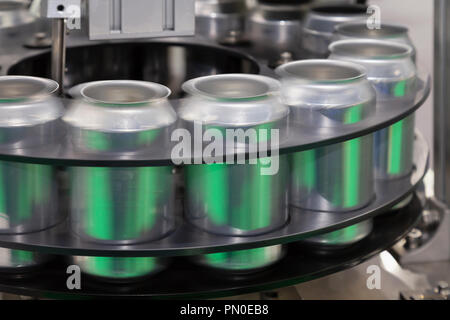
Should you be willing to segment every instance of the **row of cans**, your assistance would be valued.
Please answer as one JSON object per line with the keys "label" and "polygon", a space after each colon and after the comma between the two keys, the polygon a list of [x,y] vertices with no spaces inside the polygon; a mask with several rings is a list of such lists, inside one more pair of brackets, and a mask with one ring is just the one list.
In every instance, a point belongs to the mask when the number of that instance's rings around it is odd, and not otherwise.
{"label": "row of cans", "polygon": [[[49,130],[54,130],[55,123],[62,115],[69,128],[74,146],[86,152],[127,156],[140,150],[159,148],[167,142],[178,118],[188,124],[196,122],[221,132],[227,129],[278,129],[287,125],[289,119],[313,130],[329,131],[342,126],[356,126],[385,108],[414,103],[418,80],[412,49],[409,45],[373,40],[345,40],[332,43],[330,59],[296,61],[282,65],[276,71],[282,81],[260,75],[230,74],[201,77],[187,82],[182,87],[190,95],[183,99],[177,115],[168,99],[171,90],[159,84],[137,81],[102,81],[83,84],[71,89],[73,101],[65,114],[60,101],[52,96],[58,87],[53,81],[34,77],[9,76],[0,78],[0,127],[4,144],[12,146],[27,139],[18,139],[12,132],[22,128],[34,133],[32,139]],[[198,228],[211,233],[234,237],[259,235],[282,227],[289,219],[289,205],[308,210],[324,211],[336,214],[362,208],[375,198],[374,179],[397,179],[409,175],[413,169],[412,155],[414,135],[414,114],[395,124],[378,132],[336,144],[287,155],[269,156],[241,164],[223,163],[184,165],[185,218]],[[175,228],[175,175],[172,166],[156,167],[68,167],[70,188],[69,205],[73,231],[85,240],[120,246],[162,239]],[[56,168],[45,165],[15,163],[2,161],[0,165],[0,233],[18,233],[42,230],[57,223],[60,219]],[[162,269],[165,263],[159,258],[73,257],[85,273],[108,279],[129,279],[151,274]],[[197,262],[212,267],[237,271],[257,270],[277,262],[283,255],[282,245],[208,255],[194,258]],[[373,224],[370,220],[335,232],[304,240],[317,245],[345,246],[362,239],[370,233]],[[5,268],[29,266],[42,260],[38,254],[2,248],[0,262]],[[271,161],[278,161],[278,170],[268,175],[261,174]]]}
{"label": "row of cans", "polygon": [[380,23],[374,7],[370,8],[364,5],[348,3],[343,3],[315,5],[304,1],[256,0],[254,5],[250,6],[241,0],[197,0],[196,5],[196,24],[197,34],[220,43],[235,44],[244,41],[251,42],[254,56],[268,61],[270,65],[275,65],[289,59],[303,57],[327,57],[329,44],[334,41],[352,38],[374,39],[395,41],[412,45],[408,33],[408,29],[402,26]]}

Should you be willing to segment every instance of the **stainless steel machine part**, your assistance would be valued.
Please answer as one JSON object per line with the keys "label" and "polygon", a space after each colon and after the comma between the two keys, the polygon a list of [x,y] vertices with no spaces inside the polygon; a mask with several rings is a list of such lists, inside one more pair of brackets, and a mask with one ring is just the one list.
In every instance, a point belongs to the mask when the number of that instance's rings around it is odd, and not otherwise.
{"label": "stainless steel machine part", "polygon": [[[383,108],[389,108],[394,103],[413,103],[417,88],[417,72],[412,57],[412,48],[407,45],[375,40],[366,40],[357,39],[353,40],[343,40],[335,42],[330,45],[331,59],[343,60],[357,63],[365,67],[368,78],[376,90],[377,96],[377,108],[381,113]],[[415,116],[413,114],[391,126],[375,133],[374,158],[375,177],[379,179],[396,179],[410,174],[413,169],[413,152]]]}
{"label": "stainless steel machine part", "polygon": [[[74,231],[85,239],[112,244],[125,244],[155,240],[161,238],[173,229],[175,224],[174,201],[174,179],[172,167],[105,168],[101,167],[72,167],[71,172],[71,218]],[[75,146],[88,152],[115,153],[125,154],[153,147],[162,140],[168,139],[168,129],[176,120],[176,115],[167,99],[171,92],[168,88],[155,83],[121,80],[123,81],[102,81],[83,84],[73,89],[71,93],[76,99],[64,119],[72,128],[72,138]],[[155,258],[76,257],[75,261],[80,263],[83,271],[96,276],[115,279],[134,278],[160,270],[161,262]]]}
{"label": "stainless steel machine part", "polygon": [[163,37],[186,36],[194,35],[195,31],[195,17],[194,0],[113,0],[109,1],[97,0],[89,0],[88,12],[89,24],[89,36],[91,40],[104,39],[104,40],[119,39],[146,38]]}
{"label": "stainless steel machine part", "polygon": [[[187,209],[188,219],[197,226],[211,232],[229,235],[249,235],[263,233],[279,227],[287,221],[287,193],[285,188],[287,169],[286,156],[272,157],[262,159],[244,160],[242,164],[234,163],[214,163],[202,165],[191,165],[186,167]],[[278,126],[288,113],[288,108],[280,103],[276,96],[280,84],[276,80],[261,76],[231,74],[198,78],[188,82],[182,87],[192,96],[184,102],[179,111],[180,118],[189,123],[197,122],[205,129],[213,129],[222,134],[223,146],[244,149],[251,145],[257,145],[261,142],[267,142],[272,130],[280,130]],[[235,138],[226,132],[233,129],[256,133],[249,136],[249,140],[235,142]],[[265,175],[263,170],[269,168],[276,160],[279,171]],[[263,137],[262,131],[269,136]]]}
{"label": "stainless steel machine part", "polygon": [[[334,60],[304,60],[289,63],[278,67],[276,71],[282,78],[282,91],[284,101],[290,106],[293,119],[312,127],[319,127],[323,130],[331,130],[335,126],[350,125],[362,121],[375,112],[375,93],[366,76],[364,69],[356,64]],[[342,212],[366,206],[374,198],[373,169],[373,134],[329,146],[296,153],[290,155],[291,174],[290,203],[295,206],[311,210]],[[306,241],[319,244],[344,245],[359,241],[371,231],[372,222],[368,221],[332,233],[311,238]]]}
{"label": "stainless steel machine part", "polygon": [[347,22],[353,21],[364,20],[368,18],[367,7],[362,5],[358,5],[346,4],[347,5],[319,6],[312,9],[307,15],[303,26],[302,37],[302,45],[306,55],[316,58],[321,57],[326,57],[328,53],[328,47],[332,40],[334,29],[336,25]]}
{"label": "stainless steel machine part", "polygon": [[[27,146],[43,146],[53,138],[54,131],[63,112],[62,104],[51,96],[59,86],[52,80],[22,76],[5,76],[0,78],[0,145],[5,148],[19,148]],[[4,161],[0,161],[0,233],[23,233],[36,231],[44,229],[57,223],[61,218],[57,205],[56,173],[53,167],[45,165],[39,165]]]}
{"label": "stainless steel machine part", "polygon": [[27,7],[27,2],[23,0],[0,1],[0,37],[1,51],[5,50],[10,46],[14,45],[18,35],[28,34],[32,33],[35,26],[36,19],[30,12]]}

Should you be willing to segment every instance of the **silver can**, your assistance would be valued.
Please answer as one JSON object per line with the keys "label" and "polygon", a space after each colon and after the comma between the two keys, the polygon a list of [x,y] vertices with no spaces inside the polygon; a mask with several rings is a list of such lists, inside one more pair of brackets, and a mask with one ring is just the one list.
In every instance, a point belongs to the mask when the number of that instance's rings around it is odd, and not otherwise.
{"label": "silver can", "polygon": [[[417,73],[415,65],[412,59],[412,48],[408,45],[376,40],[353,39],[337,41],[330,45],[331,54],[330,58],[335,59],[355,62],[365,67],[368,78],[377,92],[378,109],[390,108],[394,105],[412,104],[417,90]],[[375,132],[374,154],[375,176],[378,179],[395,179],[409,175],[413,168],[413,156],[415,116],[413,114],[389,127]]]}
{"label": "silver can", "polygon": [[353,244],[365,238],[372,232],[373,228],[373,221],[370,219],[347,227],[322,235],[312,237],[301,240],[305,243],[309,243],[314,245],[318,245],[322,247],[336,248],[348,246]]}
{"label": "silver can", "polygon": [[353,39],[360,39],[381,40],[393,42],[401,44],[406,44],[412,48],[412,52],[411,54],[413,61],[416,61],[416,49],[409,36],[408,28],[404,26],[391,24],[381,24],[379,29],[375,28],[373,29],[369,29],[366,22],[350,22],[337,25],[334,32],[333,41]]}
{"label": "silver can", "polygon": [[[51,80],[33,77],[17,76],[5,76],[0,78],[0,147],[9,149],[42,146],[54,139],[59,120],[63,112],[62,103],[51,95],[58,89],[58,84]],[[0,233],[7,233],[12,234],[39,231],[54,225],[61,220],[62,216],[58,209],[56,169],[52,166],[0,161]]]}
{"label": "silver can", "polygon": [[[155,240],[163,237],[175,227],[174,201],[174,178],[171,165],[165,167],[74,167],[70,169],[71,198],[70,207],[72,227],[77,234],[86,240],[116,245],[122,245]],[[74,147],[86,152],[104,154],[127,154],[138,152],[144,148],[157,148],[168,139],[170,128],[178,118],[167,98],[171,90],[159,84],[139,81],[127,81],[120,80],[94,82],[81,85],[71,90],[70,94],[76,98],[63,120],[69,124]],[[84,272],[101,277],[122,279],[133,278],[159,270],[160,262],[154,258],[76,257]]]}
{"label": "silver can", "polygon": [[368,17],[367,11],[367,7],[362,5],[343,4],[342,5],[319,6],[310,10],[305,19],[302,34],[302,46],[307,56],[316,58],[318,57],[325,58],[328,54],[328,47],[332,40],[334,29],[336,25],[352,21],[362,20],[366,21]]}
{"label": "silver can", "polygon": [[245,35],[245,20],[247,12],[247,7],[245,1],[241,0],[198,0],[195,2],[196,22],[196,33],[218,42],[226,44],[236,44],[243,40]]}
{"label": "silver can", "polygon": [[301,42],[302,22],[306,13],[306,5],[302,3],[292,3],[266,2],[260,1],[251,11],[248,18],[247,27],[247,33],[253,45],[254,51],[253,55],[267,60],[270,65],[275,65],[280,61],[287,59],[295,59],[300,56],[301,52],[299,44]]}
{"label": "silver can", "polygon": [[19,250],[15,250],[4,248],[0,248],[0,272],[24,272],[32,268],[37,267],[43,264],[49,260],[49,256],[35,252]]}
{"label": "silver can", "polygon": [[97,257],[75,256],[72,260],[73,264],[77,264],[85,274],[107,281],[135,281],[141,278],[151,276],[161,271],[165,268],[164,260],[160,258],[148,257]]}
{"label": "silver can", "polygon": [[[334,127],[354,124],[363,121],[375,112],[375,93],[366,76],[364,69],[356,64],[333,60],[304,60],[290,63],[280,66],[276,71],[282,78],[282,93],[284,101],[291,107],[291,118],[295,121],[314,128],[323,128],[320,130],[330,130]],[[304,209],[333,212],[345,212],[362,208],[371,202],[374,197],[373,164],[373,135],[368,135],[336,144],[296,153],[290,155],[291,175],[291,204]],[[353,233],[353,241],[357,241],[367,234],[368,227],[358,225],[354,227],[358,232]],[[328,241],[324,235],[309,240],[319,243]],[[344,237],[337,237],[348,243],[351,239]],[[340,233],[347,233],[343,229]]]}
{"label": "silver can", "polygon": [[[186,189],[186,218],[197,227],[212,233],[233,236],[251,236],[271,231],[280,227],[286,223],[288,218],[288,165],[286,156],[272,156],[260,159],[246,160],[240,164],[232,163],[217,163],[190,165],[185,167]],[[258,134],[263,131],[271,133],[276,130],[283,130],[287,120],[288,108],[280,103],[278,97],[279,81],[262,76],[239,74],[228,74],[200,78],[189,81],[183,85],[183,89],[191,95],[180,108],[180,116],[187,124],[198,123],[204,129],[213,129],[226,134],[220,137],[223,141],[223,145],[228,147],[233,143],[234,150],[245,149],[254,143],[262,142],[262,138]],[[255,141],[246,141],[234,146],[234,138],[229,138],[229,130],[246,130],[246,132],[255,132]],[[265,170],[277,163],[276,170],[270,173],[264,173]],[[225,269],[229,268],[227,260],[222,265]],[[272,256],[267,255],[267,264]],[[271,144],[279,142],[271,140]],[[253,268],[248,263],[248,269]]]}
{"label": "silver can", "polygon": [[209,267],[226,271],[239,272],[252,272],[266,268],[274,264],[284,257],[284,250],[283,246],[275,245],[276,246],[271,246],[252,249],[242,250],[209,254],[197,257],[195,262]]}

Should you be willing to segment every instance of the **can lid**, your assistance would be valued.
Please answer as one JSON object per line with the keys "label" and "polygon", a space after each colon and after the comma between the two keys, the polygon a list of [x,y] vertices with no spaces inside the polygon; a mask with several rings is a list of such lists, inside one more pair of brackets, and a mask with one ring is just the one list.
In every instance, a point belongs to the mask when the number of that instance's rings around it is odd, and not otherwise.
{"label": "can lid", "polygon": [[57,82],[49,79],[40,78],[28,76],[2,76],[0,79],[0,103],[7,103],[23,101],[33,99],[35,100],[49,96],[54,93],[55,93],[59,86]]}
{"label": "can lid", "polygon": [[403,37],[407,36],[408,32],[408,28],[400,25],[388,24],[381,24],[379,28],[368,29],[366,22],[358,21],[360,22],[349,22],[340,24],[335,26],[335,32],[349,37],[360,38],[382,39],[389,38],[394,38]]}
{"label": "can lid", "polygon": [[352,57],[356,59],[385,60],[392,60],[406,58],[411,58],[413,52],[413,48],[406,44],[397,43],[388,41],[367,39],[350,39],[346,40],[341,40],[331,43],[328,50],[333,54],[344,56]]}
{"label": "can lid", "polygon": [[350,39],[337,41],[331,44],[329,48],[331,53],[330,58],[358,63],[366,68],[367,77],[372,83],[377,92],[377,99],[408,98],[413,97],[417,91],[416,86],[417,71],[412,58],[413,52],[413,48],[408,45],[385,40],[361,39]]}
{"label": "can lid", "polygon": [[291,107],[291,118],[295,121],[303,122],[310,125],[326,127],[359,122],[375,112],[375,91],[367,79],[365,70],[362,66],[350,62],[327,59],[312,59],[290,62],[277,68],[276,73],[282,77],[282,97],[284,102]]}
{"label": "can lid", "polygon": [[26,76],[2,76],[0,79],[0,127],[30,126],[50,121],[59,118],[63,112],[62,103],[57,99],[51,96],[57,91],[59,86],[55,81],[48,79]]}
{"label": "can lid", "polygon": [[107,81],[99,81],[91,82],[79,85],[71,89],[69,93],[75,100],[71,105],[70,109],[64,117],[65,121],[73,126],[90,130],[107,131],[141,131],[165,127],[168,126],[176,121],[176,114],[169,102],[168,97],[171,93],[170,89],[160,84],[150,82],[126,80],[111,80]]}
{"label": "can lid", "polygon": [[309,59],[305,60],[300,60],[287,63],[280,66],[275,70],[278,75],[285,79],[298,80],[310,83],[347,83],[366,78],[366,73],[364,68],[356,64],[342,61],[321,59]]}
{"label": "can lid", "polygon": [[190,80],[184,83],[182,87],[184,91],[192,95],[199,96],[214,100],[227,101],[257,100],[266,97],[279,91],[280,85],[277,80],[265,76],[242,74],[224,74],[220,75],[206,76]]}
{"label": "can lid", "polygon": [[188,81],[183,85],[183,89],[192,96],[183,101],[180,110],[180,117],[188,121],[196,121],[204,123],[227,126],[242,126],[253,125],[271,122],[287,116],[288,112],[288,108],[280,103],[278,94],[280,87],[279,81],[265,76],[244,74],[224,74],[198,78]]}

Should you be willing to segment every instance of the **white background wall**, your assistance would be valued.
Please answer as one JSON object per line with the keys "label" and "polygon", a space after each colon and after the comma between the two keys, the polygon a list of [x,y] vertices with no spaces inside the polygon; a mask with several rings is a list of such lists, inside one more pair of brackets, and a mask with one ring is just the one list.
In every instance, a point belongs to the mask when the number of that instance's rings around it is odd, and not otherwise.
{"label": "white background wall", "polygon": [[[433,0],[369,0],[368,4],[378,5],[381,9],[381,21],[387,23],[393,23],[405,25],[409,28],[410,36],[417,49],[418,55],[418,67],[432,76],[433,70],[433,54],[434,38],[433,31],[434,27],[433,16]],[[433,98],[431,93],[430,97],[422,108],[417,111],[417,126],[421,132],[425,135],[430,147],[432,147],[433,135]]]}

